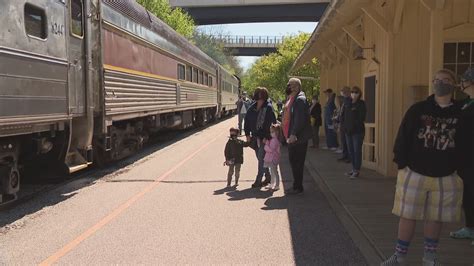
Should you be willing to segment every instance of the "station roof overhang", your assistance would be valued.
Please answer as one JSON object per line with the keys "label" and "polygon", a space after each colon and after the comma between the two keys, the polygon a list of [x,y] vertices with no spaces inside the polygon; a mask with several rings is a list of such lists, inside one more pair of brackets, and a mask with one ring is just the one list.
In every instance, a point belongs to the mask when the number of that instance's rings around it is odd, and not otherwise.
{"label": "station roof overhang", "polygon": [[327,50],[330,45],[334,47],[342,52],[349,53],[349,49],[344,49],[338,40],[341,35],[345,34],[351,39],[350,41],[355,43],[359,46],[363,46],[362,39],[351,26],[354,22],[360,18],[363,13],[363,7],[367,7],[371,2],[370,0],[333,0],[327,8],[320,21],[302,50],[297,57],[290,70],[290,73],[297,70],[304,65],[311,62],[316,57],[320,58],[324,55],[328,57]]}

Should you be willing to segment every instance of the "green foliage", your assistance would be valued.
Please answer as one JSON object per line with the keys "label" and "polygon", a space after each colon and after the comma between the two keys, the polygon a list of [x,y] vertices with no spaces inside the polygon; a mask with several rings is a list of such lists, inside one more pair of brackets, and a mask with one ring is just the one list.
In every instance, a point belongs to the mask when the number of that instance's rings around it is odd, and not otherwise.
{"label": "green foliage", "polygon": [[242,75],[243,71],[236,58],[230,55],[226,52],[222,43],[215,39],[212,35],[220,35],[215,33],[211,35],[201,32],[198,30],[196,30],[193,36],[193,41],[197,47],[205,53],[216,61],[226,69],[233,74],[240,76]]}
{"label": "green foliage", "polygon": [[169,4],[168,0],[138,0],[136,1],[149,11],[169,25],[169,26],[182,35],[189,39],[192,38],[196,26],[192,18],[185,12],[180,8],[172,8]]}
{"label": "green foliage", "polygon": [[[286,85],[289,78],[289,73],[291,66],[311,35],[307,33],[301,33],[296,36],[286,37],[282,44],[278,48],[276,53],[272,53],[266,56],[260,57],[245,74],[243,78],[243,88],[251,93],[255,90],[256,87],[262,86],[268,89],[272,98],[277,99],[284,99]],[[295,76],[302,76],[315,78],[315,80],[302,80],[302,84],[303,90],[309,98],[313,95],[318,93],[320,88],[319,77],[319,67],[316,59],[314,59],[311,65],[309,63],[290,75]]]}

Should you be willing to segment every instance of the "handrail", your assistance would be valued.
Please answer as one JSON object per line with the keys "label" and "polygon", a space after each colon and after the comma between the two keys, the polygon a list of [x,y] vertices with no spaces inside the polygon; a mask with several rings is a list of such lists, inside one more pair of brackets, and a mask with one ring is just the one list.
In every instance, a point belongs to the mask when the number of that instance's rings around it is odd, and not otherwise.
{"label": "handrail", "polygon": [[256,36],[234,35],[219,35],[214,37],[217,41],[221,42],[226,46],[250,47],[275,47],[283,43],[285,36]]}

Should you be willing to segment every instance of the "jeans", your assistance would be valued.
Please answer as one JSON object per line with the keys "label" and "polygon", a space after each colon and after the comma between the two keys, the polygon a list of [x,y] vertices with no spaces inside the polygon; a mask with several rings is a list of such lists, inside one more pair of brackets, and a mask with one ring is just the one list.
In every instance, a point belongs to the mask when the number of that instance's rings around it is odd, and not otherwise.
{"label": "jeans", "polygon": [[350,157],[349,153],[346,139],[346,135],[344,131],[341,130],[340,133],[340,140],[343,152],[342,154],[342,158],[349,159],[350,159]]}
{"label": "jeans", "polygon": [[329,129],[327,124],[326,126],[325,124],[325,130],[327,146],[329,148],[337,148],[338,146],[337,139],[337,135],[334,129]]}
{"label": "jeans", "polygon": [[246,114],[244,113],[239,113],[238,116],[238,125],[239,133],[241,136],[242,132],[242,128],[243,130],[242,124],[244,120]]}
{"label": "jeans", "polygon": [[360,171],[362,162],[362,146],[364,137],[364,133],[357,133],[353,134],[346,134],[346,140],[349,153],[352,162],[353,170],[354,171]]}
{"label": "jeans", "polygon": [[319,133],[320,127],[319,125],[317,126],[312,126],[312,130],[313,136],[312,135],[313,146],[315,147],[319,147]]}
{"label": "jeans", "polygon": [[474,175],[474,170],[469,170],[467,171],[459,171],[458,173],[459,175],[463,180],[464,185],[463,190],[464,188],[463,197],[463,207],[465,215],[466,225],[466,227],[473,228],[474,228],[474,179],[472,178]]}
{"label": "jeans", "polygon": [[303,180],[304,166],[307,150],[308,141],[303,143],[293,144],[288,144],[289,159],[293,175],[294,181],[293,185],[293,189],[298,190],[303,190]]}
{"label": "jeans", "polygon": [[269,170],[269,169],[264,167],[264,160],[265,154],[264,145],[262,142],[260,146],[256,151],[256,155],[258,162],[258,172],[256,178],[255,183],[258,184],[262,182],[262,178],[265,174],[265,181],[269,181],[271,180],[271,176]]}
{"label": "jeans", "polygon": [[227,186],[229,186],[231,185],[232,177],[234,173],[234,168],[235,170],[235,184],[237,185],[239,180],[240,174],[241,164],[233,164],[235,165],[231,165],[227,166],[229,167],[227,178]]}

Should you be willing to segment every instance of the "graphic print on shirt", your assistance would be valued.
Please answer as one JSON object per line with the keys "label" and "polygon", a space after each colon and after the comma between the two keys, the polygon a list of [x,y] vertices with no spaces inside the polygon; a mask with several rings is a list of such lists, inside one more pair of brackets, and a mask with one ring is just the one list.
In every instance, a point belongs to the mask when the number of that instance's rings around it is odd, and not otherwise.
{"label": "graphic print on shirt", "polygon": [[455,143],[454,139],[456,132],[455,128],[458,122],[458,118],[438,118],[427,115],[423,115],[421,118],[422,124],[423,127],[418,130],[418,139],[423,140],[424,142],[424,147],[428,149],[442,150],[443,151],[449,148],[455,148]]}

